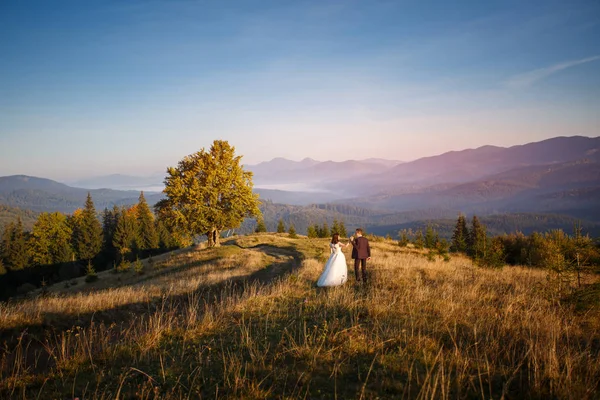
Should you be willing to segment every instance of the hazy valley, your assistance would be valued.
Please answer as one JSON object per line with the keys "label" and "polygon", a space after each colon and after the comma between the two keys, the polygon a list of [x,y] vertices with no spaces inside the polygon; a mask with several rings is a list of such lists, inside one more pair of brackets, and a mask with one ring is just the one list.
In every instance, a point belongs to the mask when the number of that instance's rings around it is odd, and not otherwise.
{"label": "hazy valley", "polygon": [[[338,162],[307,159],[294,161],[281,158],[245,167],[254,173],[255,191],[264,202],[261,208],[268,226],[274,226],[280,218],[295,225],[304,234],[308,225],[336,219],[345,221],[349,226],[361,226],[379,234],[397,234],[399,228],[423,226],[427,221],[443,227],[460,212],[483,216],[492,232],[499,233],[520,230],[527,232],[557,228],[569,229],[579,219],[591,233],[598,232],[600,224],[600,138],[574,137],[560,137],[539,142],[505,148],[490,146],[446,153],[409,162],[376,159]],[[89,190],[99,210],[117,205],[134,204],[139,194],[138,190],[117,190],[124,186],[141,190],[145,188],[160,188],[160,176],[140,177],[124,175],[112,175],[79,181],[84,187],[74,187],[41,178],[18,176],[0,177],[0,202],[5,208],[0,214],[0,224],[16,213],[15,207],[28,212],[57,211],[71,213],[82,205]],[[155,204],[163,196],[159,192],[145,191],[149,204]],[[241,228],[241,232],[252,231],[253,222],[249,221]]]}

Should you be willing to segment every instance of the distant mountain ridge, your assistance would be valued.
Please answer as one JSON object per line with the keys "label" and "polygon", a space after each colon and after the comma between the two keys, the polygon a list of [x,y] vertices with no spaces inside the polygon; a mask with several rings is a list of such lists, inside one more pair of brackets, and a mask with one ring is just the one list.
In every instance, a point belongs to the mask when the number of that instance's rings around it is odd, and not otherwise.
{"label": "distant mountain ridge", "polygon": [[256,185],[266,184],[299,182],[317,184],[325,184],[332,181],[347,178],[355,178],[375,173],[382,172],[393,166],[400,164],[401,161],[372,158],[364,160],[329,161],[317,161],[310,158],[306,158],[300,161],[294,161],[283,158],[276,158],[270,161],[264,162],[254,165],[247,165],[246,168],[254,173],[254,180]]}
{"label": "distant mountain ridge", "polygon": [[[437,156],[425,157],[414,161],[401,164],[380,173],[368,176],[364,181],[357,183],[364,188],[377,191],[385,190],[391,186],[417,186],[424,187],[437,184],[464,183],[521,167],[561,163],[583,159],[589,159],[597,161],[600,153],[600,137],[591,138],[578,136],[572,137],[559,137],[537,142],[509,147],[485,146],[475,149],[448,152]],[[347,181],[339,183],[340,187],[352,188],[356,186],[353,182]]]}
{"label": "distant mountain ridge", "polygon": [[[57,211],[70,213],[78,208],[82,208],[88,192],[91,194],[98,210],[115,205],[136,204],[139,196],[140,191],[122,191],[110,189],[91,189],[75,188],[52,180],[22,175],[0,177],[0,204],[31,210],[38,212],[47,211]],[[163,194],[147,193],[146,198],[150,204],[154,204],[161,198]]]}
{"label": "distant mountain ridge", "polygon": [[[254,172],[255,191],[262,200],[286,204],[282,208],[294,206],[298,224],[318,223],[320,218],[330,218],[334,215],[346,216],[362,226],[397,226],[417,221],[454,217],[459,212],[483,216],[488,215],[528,213],[558,214],[600,223],[600,138],[576,137],[557,138],[513,147],[484,146],[476,149],[450,152],[405,163],[376,159],[320,162],[309,158],[298,161],[277,158],[270,161],[246,167]],[[88,191],[92,193],[97,209],[127,204],[136,204],[140,190],[87,189],[72,187],[49,179],[21,176],[0,177],[0,204],[32,211],[60,211],[69,213],[83,206]],[[153,204],[162,197],[162,193],[146,192],[148,203]],[[334,209],[361,210],[357,215],[330,211]],[[125,182],[128,177],[112,176]],[[310,207],[311,203],[325,206]]]}

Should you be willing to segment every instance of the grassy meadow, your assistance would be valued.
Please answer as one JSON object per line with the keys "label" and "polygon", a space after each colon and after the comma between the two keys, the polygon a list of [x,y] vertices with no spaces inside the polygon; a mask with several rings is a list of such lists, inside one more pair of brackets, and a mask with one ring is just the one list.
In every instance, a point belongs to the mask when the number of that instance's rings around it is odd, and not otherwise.
{"label": "grassy meadow", "polygon": [[[596,308],[581,310],[555,296],[545,271],[518,267],[491,270],[479,268],[462,256],[430,261],[419,251],[400,247],[391,241],[372,242],[373,258],[369,265],[370,284],[357,286],[351,272],[346,286],[320,289],[314,286],[328,255],[327,239],[288,238],[286,234],[259,234],[229,239],[219,249],[189,248],[144,263],[143,271],[102,272],[96,282],[86,283],[82,279],[49,287],[47,292],[0,305],[0,398],[31,399],[158,399],[240,398],[417,399],[600,399],[600,311]],[[350,265],[349,250],[345,250]]]}

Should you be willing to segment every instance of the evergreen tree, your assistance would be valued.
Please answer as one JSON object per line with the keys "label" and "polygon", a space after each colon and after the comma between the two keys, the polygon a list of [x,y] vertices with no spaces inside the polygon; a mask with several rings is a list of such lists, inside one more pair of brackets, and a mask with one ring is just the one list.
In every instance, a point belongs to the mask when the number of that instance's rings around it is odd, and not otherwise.
{"label": "evergreen tree", "polygon": [[327,238],[331,236],[331,234],[327,222],[324,222],[323,226],[321,230],[321,234],[320,237],[325,238]]}
{"label": "evergreen tree", "polygon": [[466,218],[463,214],[459,214],[452,238],[452,244],[450,248],[451,252],[461,252],[466,253],[468,248],[469,240],[469,231],[468,231]]}
{"label": "evergreen tree", "polygon": [[257,227],[256,225],[255,232],[258,233],[263,233],[268,231],[264,222],[264,219],[260,218],[259,218],[257,222]]}
{"label": "evergreen tree", "polygon": [[427,225],[426,229],[425,238],[425,242],[424,244],[426,249],[431,249],[435,248],[435,233],[433,229],[430,225]]}
{"label": "evergreen tree", "polygon": [[[340,230],[338,221],[336,220],[338,219],[334,219],[333,222],[331,229],[331,233],[333,234],[337,233],[340,234]],[[340,237],[344,237],[342,236],[340,235]]]}
{"label": "evergreen tree", "polygon": [[245,218],[260,216],[258,196],[252,193],[252,173],[243,169],[240,156],[235,155],[235,149],[227,141],[215,140],[208,152],[203,149],[182,159],[176,168],[168,168],[165,180],[165,190],[166,198],[155,205],[159,215],[165,215],[165,221],[173,228],[190,238],[203,234],[207,235],[209,247],[219,245],[220,233],[224,228],[238,228]]}
{"label": "evergreen tree", "polygon": [[477,217],[478,216],[473,216],[472,223],[472,227],[470,231],[469,238],[468,254],[476,259],[484,258],[486,256],[487,236],[485,226],[482,225]]}
{"label": "evergreen tree", "polygon": [[120,210],[118,206],[114,205],[111,210],[105,209],[102,216],[103,236],[103,251],[107,254],[112,258],[114,258],[117,256],[118,252],[113,244],[113,240],[116,228],[117,222],[118,217]]}
{"label": "evergreen tree", "polygon": [[127,255],[134,252],[136,248],[137,234],[136,213],[134,208],[127,209],[123,206],[117,217],[117,223],[113,239],[113,245],[117,250],[119,252],[121,260],[125,259]]}
{"label": "evergreen tree", "polygon": [[406,230],[402,230],[400,233],[400,238],[398,243],[400,247],[405,247],[408,245],[409,241],[408,235]]}
{"label": "evergreen tree", "polygon": [[72,230],[67,221],[67,217],[63,214],[56,212],[54,213],[44,213],[40,214],[33,228],[30,240],[30,251],[33,264],[38,265],[54,264],[71,261],[73,255],[73,251],[71,246]]}
{"label": "evergreen tree", "polygon": [[318,233],[313,225],[309,225],[307,229],[307,234],[308,238],[314,238],[318,237]]}
{"label": "evergreen tree", "polygon": [[136,210],[137,228],[138,230],[137,239],[138,248],[142,250],[149,250],[159,248],[159,241],[154,222],[154,216],[145,199],[143,191],[140,194]]}
{"label": "evergreen tree", "polygon": [[283,219],[278,220],[277,233],[285,233],[285,227]]}
{"label": "evergreen tree", "polygon": [[79,259],[88,260],[88,261],[94,258],[100,251],[102,247],[103,237],[102,226],[96,215],[96,210],[90,193],[88,193],[84,208],[81,213],[80,218],[76,220],[77,223],[73,232],[75,247]]}
{"label": "evergreen tree", "polygon": [[345,225],[343,221],[340,221],[338,227],[338,232],[340,236],[340,237],[344,238],[348,237],[348,234]]}
{"label": "evergreen tree", "polygon": [[415,235],[415,237],[413,243],[416,249],[423,249],[425,243],[424,242],[422,231],[423,230],[418,230]]}
{"label": "evergreen tree", "polygon": [[314,224],[314,230],[316,234],[316,237],[320,238],[324,236],[321,235],[323,234],[321,226],[318,224]]}
{"label": "evergreen tree", "polygon": [[159,238],[159,248],[162,250],[166,250],[181,247],[186,244],[184,241],[180,241],[179,239],[160,218],[157,218],[156,223],[156,228],[157,234]]}
{"label": "evergreen tree", "polygon": [[12,222],[6,226],[2,238],[1,257],[4,261],[6,268],[10,270],[17,270],[24,269],[29,263],[27,247],[27,236],[23,229],[21,218],[18,218],[16,223]]}
{"label": "evergreen tree", "polygon": [[290,226],[288,232],[290,238],[297,238],[297,234],[295,228],[293,224],[290,224]]}

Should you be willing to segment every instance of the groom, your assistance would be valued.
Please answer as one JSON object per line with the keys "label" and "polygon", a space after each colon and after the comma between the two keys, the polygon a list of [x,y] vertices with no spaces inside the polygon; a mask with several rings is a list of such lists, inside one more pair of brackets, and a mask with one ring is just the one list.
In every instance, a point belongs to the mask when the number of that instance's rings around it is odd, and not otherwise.
{"label": "groom", "polygon": [[359,265],[361,266],[362,272],[362,281],[366,283],[367,279],[366,268],[366,263],[371,257],[371,253],[369,243],[367,238],[363,237],[363,233],[362,229],[358,228],[355,232],[355,237],[351,242],[353,247],[352,252],[352,257],[355,261],[354,260],[355,277],[357,282],[361,282],[361,276],[359,273]]}

